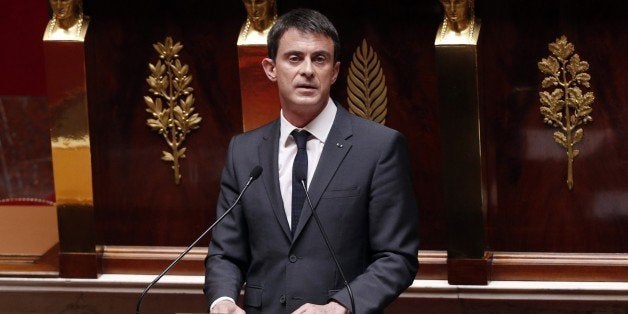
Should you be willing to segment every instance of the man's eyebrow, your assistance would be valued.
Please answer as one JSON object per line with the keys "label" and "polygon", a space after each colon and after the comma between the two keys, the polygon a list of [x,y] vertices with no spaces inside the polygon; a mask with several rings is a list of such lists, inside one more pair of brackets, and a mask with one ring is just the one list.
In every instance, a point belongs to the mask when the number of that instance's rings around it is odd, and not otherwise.
{"label": "man's eyebrow", "polygon": [[[299,56],[303,56],[306,54],[302,51],[298,50],[288,50],[283,53],[282,56],[290,56],[294,55]],[[317,50],[312,53],[312,56],[320,56],[331,57],[332,55],[332,53],[326,50]]]}
{"label": "man's eyebrow", "polygon": [[305,54],[301,51],[297,50],[290,50],[283,53],[284,56],[291,55],[301,55]]}
{"label": "man's eyebrow", "polygon": [[318,55],[331,56],[332,54],[332,53],[326,50],[318,50],[313,53],[313,55]]}

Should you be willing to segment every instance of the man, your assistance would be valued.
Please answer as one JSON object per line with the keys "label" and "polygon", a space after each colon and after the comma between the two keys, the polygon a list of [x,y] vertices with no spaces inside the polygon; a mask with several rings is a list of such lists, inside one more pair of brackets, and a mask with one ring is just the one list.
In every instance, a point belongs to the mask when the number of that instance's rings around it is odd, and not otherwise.
{"label": "man", "polygon": [[[246,281],[244,305],[246,313],[346,313],[351,309],[350,298],[304,197],[300,180],[305,179],[313,206],[318,214],[354,294],[357,313],[378,313],[412,283],[418,267],[417,254],[416,206],[413,194],[405,141],[399,133],[378,124],[354,116],[330,99],[330,89],[339,74],[339,40],[335,28],[327,18],[314,10],[298,9],[281,16],[268,34],[269,57],[261,62],[267,77],[278,85],[281,108],[279,119],[263,127],[234,137],[231,142],[221,182],[221,194],[216,214],[223,213],[249,178],[250,171],[259,164],[264,170],[258,182],[253,183],[240,202],[215,230],[206,261],[205,291],[212,313],[245,313],[234,302]],[[294,175],[292,170],[302,169],[304,162],[308,169]],[[305,130],[309,132],[296,134],[293,130]]]}

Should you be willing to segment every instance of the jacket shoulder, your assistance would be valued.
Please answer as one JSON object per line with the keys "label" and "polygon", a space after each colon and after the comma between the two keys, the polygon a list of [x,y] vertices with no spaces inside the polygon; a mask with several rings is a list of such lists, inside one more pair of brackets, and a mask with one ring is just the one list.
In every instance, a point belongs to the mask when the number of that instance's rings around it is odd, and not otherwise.
{"label": "jacket shoulder", "polygon": [[350,120],[353,128],[353,135],[359,138],[367,139],[371,142],[381,140],[385,141],[389,141],[399,137],[404,138],[403,134],[396,130],[389,127],[373,121],[355,115],[347,111],[347,117],[348,115]]}
{"label": "jacket shoulder", "polygon": [[279,127],[279,122],[277,119],[255,129],[251,130],[235,135],[232,139],[232,141],[249,141],[253,140],[266,139],[272,136],[274,131]]}

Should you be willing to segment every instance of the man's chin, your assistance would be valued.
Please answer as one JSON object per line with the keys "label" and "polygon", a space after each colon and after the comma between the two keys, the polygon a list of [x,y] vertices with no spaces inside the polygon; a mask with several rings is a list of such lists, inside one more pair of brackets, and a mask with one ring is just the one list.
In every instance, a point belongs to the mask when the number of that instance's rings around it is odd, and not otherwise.
{"label": "man's chin", "polygon": [[314,97],[316,98],[307,99],[305,102],[305,99],[302,103],[302,106],[311,107],[320,107],[325,105],[320,97]]}
{"label": "man's chin", "polygon": [[314,88],[307,88],[303,87],[301,88],[296,88],[295,93],[297,98],[298,97],[315,97],[318,95],[319,91],[318,89]]}

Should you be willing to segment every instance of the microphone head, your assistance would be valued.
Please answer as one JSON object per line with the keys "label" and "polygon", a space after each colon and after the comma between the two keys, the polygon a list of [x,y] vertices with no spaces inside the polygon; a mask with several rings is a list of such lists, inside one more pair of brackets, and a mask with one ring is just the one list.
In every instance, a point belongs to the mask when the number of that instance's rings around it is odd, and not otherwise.
{"label": "microphone head", "polygon": [[252,180],[256,180],[261,174],[263,170],[263,169],[261,166],[257,165],[252,169],[250,173],[250,178],[251,176]]}

